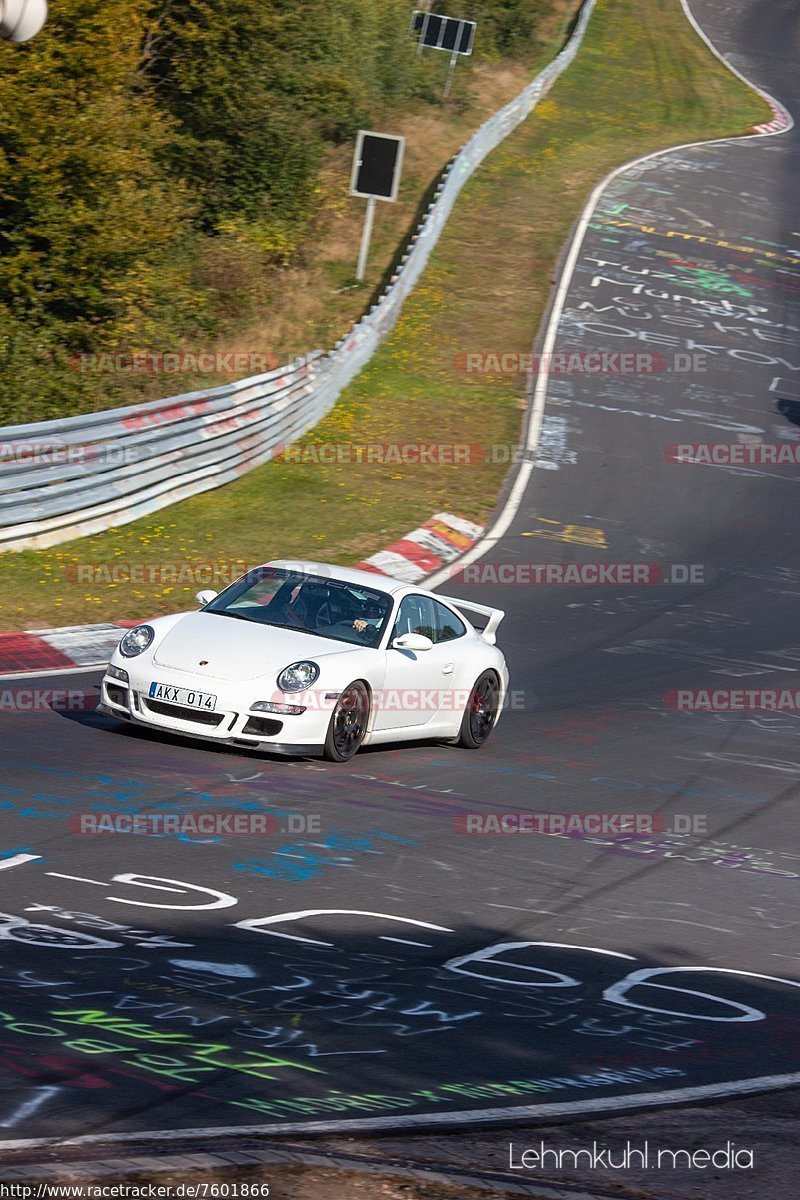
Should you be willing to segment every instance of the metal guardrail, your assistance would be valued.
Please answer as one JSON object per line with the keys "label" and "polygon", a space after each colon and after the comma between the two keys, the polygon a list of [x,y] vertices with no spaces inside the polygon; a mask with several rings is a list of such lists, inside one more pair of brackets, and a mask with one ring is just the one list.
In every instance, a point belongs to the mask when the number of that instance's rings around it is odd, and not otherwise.
{"label": "metal guardrail", "polygon": [[[189,393],[130,407],[0,429],[0,550],[42,548],[125,524],[181,500],[227,483],[278,455],[284,447],[315,426],[393,328],[404,301],[419,279],[460,190],[486,156],[521,122],[576,55],[596,0],[586,0],[571,38],[560,54],[513,99],[480,127],[450,162],[428,209],[381,298],[328,355],[318,350],[276,370],[203,392]],[[39,465],[43,446],[52,462]]]}

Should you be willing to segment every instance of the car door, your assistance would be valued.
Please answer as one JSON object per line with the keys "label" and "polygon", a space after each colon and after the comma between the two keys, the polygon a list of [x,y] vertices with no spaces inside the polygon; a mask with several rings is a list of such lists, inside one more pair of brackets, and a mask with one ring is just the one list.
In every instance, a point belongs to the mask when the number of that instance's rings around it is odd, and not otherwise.
{"label": "car door", "polygon": [[[442,709],[449,702],[456,659],[452,647],[447,641],[439,642],[437,615],[432,598],[421,594],[408,594],[401,600],[392,631],[387,642],[385,683],[382,695],[374,698],[376,713],[373,727],[376,731],[422,727],[436,722]],[[417,633],[430,638],[433,644],[430,650],[421,651],[392,649],[392,641],[403,633]]]}

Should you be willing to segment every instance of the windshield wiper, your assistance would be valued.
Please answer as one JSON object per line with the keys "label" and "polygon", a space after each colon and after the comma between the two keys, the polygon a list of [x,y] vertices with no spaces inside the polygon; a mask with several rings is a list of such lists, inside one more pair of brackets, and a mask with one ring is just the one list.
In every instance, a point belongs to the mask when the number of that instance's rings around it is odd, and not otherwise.
{"label": "windshield wiper", "polygon": [[301,625],[293,623],[282,623],[274,621],[268,621],[263,623],[272,627],[287,629],[287,630],[299,632],[304,632],[316,636],[318,636],[315,630],[309,629]]}
{"label": "windshield wiper", "polygon": [[259,623],[239,613],[227,610],[205,610],[215,615],[220,615],[234,619],[238,619],[250,623]]}

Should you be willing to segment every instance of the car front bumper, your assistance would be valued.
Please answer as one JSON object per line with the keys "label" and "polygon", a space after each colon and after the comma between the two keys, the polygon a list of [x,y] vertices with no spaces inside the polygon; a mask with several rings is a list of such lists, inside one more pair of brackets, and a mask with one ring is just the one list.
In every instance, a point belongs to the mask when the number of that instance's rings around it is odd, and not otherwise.
{"label": "car front bumper", "polygon": [[[165,670],[150,663],[134,665],[125,661],[113,664],[128,671],[129,679],[127,683],[105,674],[101,684],[101,695],[97,711],[150,729],[223,745],[233,745],[283,754],[320,754],[323,748],[331,715],[336,700],[332,697],[324,707],[308,708],[301,714],[279,714],[252,710],[252,705],[260,699],[294,704],[302,701],[302,697],[289,694],[280,697],[270,696],[267,689],[242,685],[171,669]],[[148,695],[153,680],[217,696],[215,710],[209,712],[153,699]]]}

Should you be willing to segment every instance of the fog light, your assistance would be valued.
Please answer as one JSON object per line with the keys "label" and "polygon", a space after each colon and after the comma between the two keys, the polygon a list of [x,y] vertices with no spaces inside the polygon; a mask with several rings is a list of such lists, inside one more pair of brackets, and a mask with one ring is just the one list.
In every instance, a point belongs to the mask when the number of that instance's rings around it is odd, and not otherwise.
{"label": "fog light", "polygon": [[111,677],[126,683],[129,683],[129,677],[127,672],[123,669],[113,665],[108,665],[106,672]]}
{"label": "fog light", "polygon": [[127,699],[127,691],[113,684],[107,684],[106,687],[108,697],[110,702],[122,708],[126,707]]}

